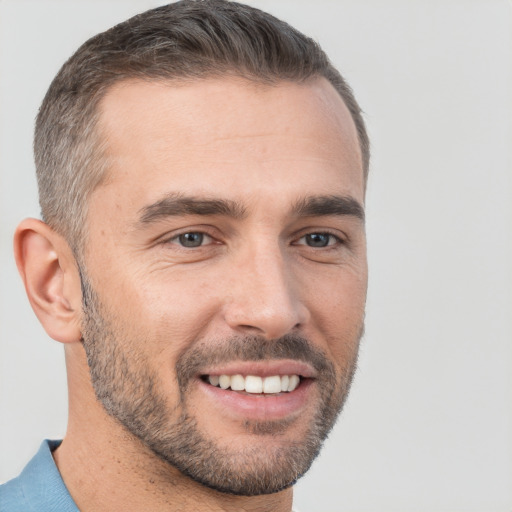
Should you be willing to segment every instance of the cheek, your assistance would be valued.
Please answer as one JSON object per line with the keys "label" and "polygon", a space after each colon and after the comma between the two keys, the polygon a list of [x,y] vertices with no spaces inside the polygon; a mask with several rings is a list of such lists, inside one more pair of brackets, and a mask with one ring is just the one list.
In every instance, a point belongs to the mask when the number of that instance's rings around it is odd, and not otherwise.
{"label": "cheek", "polygon": [[119,291],[119,296],[127,297],[124,315],[126,323],[131,326],[131,330],[139,332],[146,340],[147,350],[155,353],[157,358],[164,355],[169,359],[175,360],[196,340],[202,337],[216,312],[218,300],[213,291],[206,286],[202,286],[198,289],[197,283],[192,281],[179,279],[146,279],[138,280],[138,286],[132,282]]}
{"label": "cheek", "polygon": [[350,312],[345,309],[341,312],[336,312],[332,315],[328,317],[324,317],[323,323],[321,328],[322,336],[325,341],[327,351],[332,360],[342,365],[350,361],[355,357],[358,350],[360,338],[363,332],[364,320],[364,308],[354,309]]}
{"label": "cheek", "polygon": [[330,279],[323,280],[324,285],[317,288],[315,292],[310,293],[311,300],[310,305],[312,328],[319,333],[325,344],[325,348],[334,361],[341,362],[351,360],[356,354],[363,328],[364,322],[366,295],[366,276],[365,271],[355,273],[349,272],[332,275]]}

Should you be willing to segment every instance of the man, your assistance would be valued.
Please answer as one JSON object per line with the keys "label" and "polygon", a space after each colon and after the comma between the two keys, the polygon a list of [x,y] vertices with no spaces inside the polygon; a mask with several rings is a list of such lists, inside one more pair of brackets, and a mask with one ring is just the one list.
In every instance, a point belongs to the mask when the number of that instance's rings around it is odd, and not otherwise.
{"label": "man", "polygon": [[316,44],[281,21],[251,7],[220,0],[183,1],[143,13],[87,41],[61,69],[45,97],[36,122],[35,155],[43,220],[23,220],[15,235],[16,260],[33,309],[49,335],[64,344],[69,386],[69,423],[63,442],[47,441],[19,477],[4,485],[0,492],[2,510],[163,511],[242,510],[291,511],[293,483],[308,470],[341,409],[352,381],[363,324],[367,277],[364,220],[364,196],[369,157],[368,140],[358,105],[347,85]]}

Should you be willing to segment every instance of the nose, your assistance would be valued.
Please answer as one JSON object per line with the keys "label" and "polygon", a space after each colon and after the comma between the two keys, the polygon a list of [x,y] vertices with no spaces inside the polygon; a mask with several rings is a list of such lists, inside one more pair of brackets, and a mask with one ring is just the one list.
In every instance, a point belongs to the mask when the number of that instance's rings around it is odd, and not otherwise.
{"label": "nose", "polygon": [[243,334],[259,335],[271,339],[276,339],[305,325],[309,318],[309,312],[306,306],[300,298],[300,285],[294,277],[293,270],[282,254],[281,250],[276,247],[273,251],[264,250],[257,252],[253,251],[231,269],[227,297],[224,307],[224,319],[231,329]]}

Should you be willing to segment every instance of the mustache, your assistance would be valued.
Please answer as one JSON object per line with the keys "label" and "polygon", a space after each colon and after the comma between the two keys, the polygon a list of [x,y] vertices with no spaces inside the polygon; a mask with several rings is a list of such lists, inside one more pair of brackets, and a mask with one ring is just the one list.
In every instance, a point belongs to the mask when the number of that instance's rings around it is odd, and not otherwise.
{"label": "mustache", "polygon": [[238,336],[230,338],[219,343],[213,343],[203,342],[183,353],[178,359],[176,366],[177,380],[182,389],[197,375],[203,373],[203,370],[210,366],[236,361],[254,361],[288,359],[304,362],[313,366],[320,376],[327,378],[335,378],[335,371],[333,363],[328,359],[324,352],[316,347],[304,337],[294,334],[288,334],[277,339],[269,339],[258,336]]}

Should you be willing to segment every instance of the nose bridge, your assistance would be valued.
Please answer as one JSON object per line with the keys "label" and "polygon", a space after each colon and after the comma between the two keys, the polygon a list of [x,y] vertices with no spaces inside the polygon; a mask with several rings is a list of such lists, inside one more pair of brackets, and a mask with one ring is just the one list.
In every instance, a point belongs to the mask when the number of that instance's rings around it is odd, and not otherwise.
{"label": "nose bridge", "polygon": [[225,319],[234,330],[259,334],[271,339],[277,338],[286,334],[305,322],[307,318],[307,311],[300,299],[290,264],[278,241],[271,243],[267,242],[253,244],[241,257],[233,272],[231,282],[232,286],[226,306]]}

